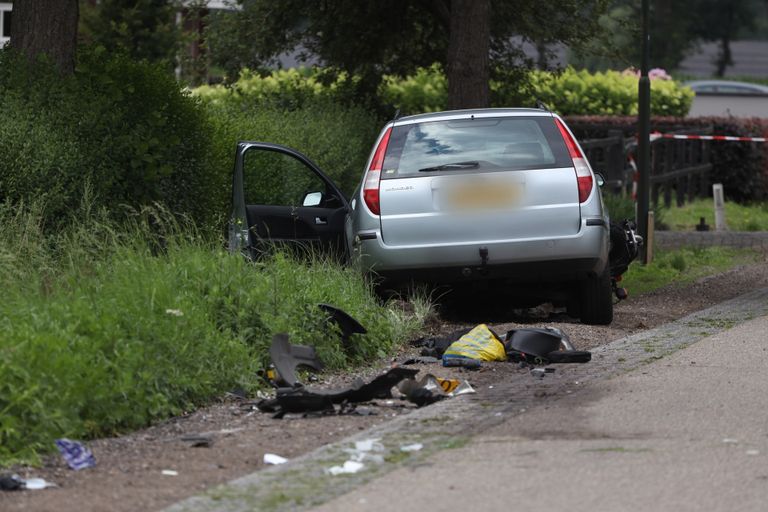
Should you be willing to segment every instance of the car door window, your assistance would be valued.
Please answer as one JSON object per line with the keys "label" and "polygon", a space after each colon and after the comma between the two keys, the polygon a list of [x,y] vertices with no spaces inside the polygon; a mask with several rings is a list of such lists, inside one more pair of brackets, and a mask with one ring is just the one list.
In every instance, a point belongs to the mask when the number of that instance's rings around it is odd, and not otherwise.
{"label": "car door window", "polygon": [[[326,184],[315,172],[293,156],[284,153],[273,151],[249,151],[245,155],[243,172],[245,204],[299,207],[305,205],[309,198],[316,198],[318,193],[326,195]],[[313,205],[319,205],[320,201],[316,201]]]}

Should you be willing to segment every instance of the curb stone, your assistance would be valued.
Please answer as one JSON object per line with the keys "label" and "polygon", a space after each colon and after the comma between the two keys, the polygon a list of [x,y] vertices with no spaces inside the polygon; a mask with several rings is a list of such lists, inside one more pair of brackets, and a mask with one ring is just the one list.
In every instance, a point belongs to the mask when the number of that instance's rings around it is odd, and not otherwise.
{"label": "curb stone", "polygon": [[[335,443],[324,446],[279,466],[273,466],[229,482],[165,508],[165,512],[234,512],[260,510],[302,510],[326,502],[403,465],[414,465],[424,462],[433,452],[463,446],[470,437],[529,409],[578,392],[590,381],[608,378],[637,369],[707,337],[754,318],[768,314],[768,288],[762,288],[656,328],[623,338],[594,349],[592,362],[584,365],[555,365],[557,372],[542,379],[532,378],[527,370],[520,370],[505,381],[477,395],[464,395],[423,408]],[[336,476],[327,475],[326,469],[342,463],[350,457],[344,450],[354,447],[355,441],[377,437],[384,450],[377,452],[381,461],[364,461],[366,468],[356,474]],[[403,453],[399,446],[420,442],[425,448],[416,452]]]}

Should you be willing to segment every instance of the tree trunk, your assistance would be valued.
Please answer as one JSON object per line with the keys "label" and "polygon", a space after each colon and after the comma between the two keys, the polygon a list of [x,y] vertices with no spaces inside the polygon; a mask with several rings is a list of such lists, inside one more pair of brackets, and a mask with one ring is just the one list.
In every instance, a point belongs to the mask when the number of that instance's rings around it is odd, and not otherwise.
{"label": "tree trunk", "polygon": [[489,63],[490,41],[490,0],[451,0],[450,36],[447,59],[448,97],[448,105],[450,109],[489,107]]}
{"label": "tree trunk", "polygon": [[78,0],[17,0],[13,6],[12,26],[10,46],[24,53],[30,61],[35,61],[40,54],[46,54],[62,73],[70,73],[74,70],[77,33],[79,11]]}

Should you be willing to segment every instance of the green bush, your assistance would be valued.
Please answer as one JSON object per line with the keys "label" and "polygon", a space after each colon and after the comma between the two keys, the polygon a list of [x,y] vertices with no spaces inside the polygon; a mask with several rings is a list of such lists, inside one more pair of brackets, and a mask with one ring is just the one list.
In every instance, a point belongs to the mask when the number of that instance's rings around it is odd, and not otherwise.
{"label": "green bush", "polygon": [[265,367],[271,335],[287,331],[293,342],[315,344],[323,361],[334,369],[349,363],[336,336],[329,330],[315,304],[326,301],[346,310],[368,328],[369,334],[355,337],[360,361],[382,356],[415,329],[418,318],[380,304],[357,272],[320,261],[302,265],[282,255],[257,264],[224,252],[201,237],[191,226],[176,224],[170,216],[147,210],[120,224],[85,210],[60,233],[45,235],[39,210],[5,206],[0,209],[0,285],[4,289],[0,308],[0,466],[37,457],[37,453],[51,451],[55,437],[85,438],[133,429],[206,403],[235,386],[254,389],[257,371]]}
{"label": "green bush", "polygon": [[403,78],[391,75],[385,76],[379,89],[379,94],[383,102],[394,105],[404,113],[411,114],[440,111],[445,109],[447,104],[447,80],[439,64],[434,64],[428,68],[419,68],[413,75]]}
{"label": "green bush", "polygon": [[[494,107],[531,107],[540,102],[562,115],[633,115],[637,113],[637,95],[638,79],[634,74],[611,71],[593,73],[568,68],[559,73],[533,71],[517,80],[497,80],[490,82]],[[434,65],[429,68],[419,69],[414,75],[404,78],[385,76],[380,92],[383,100],[396,106],[406,113],[416,113],[443,110],[447,103],[447,81],[439,65]],[[671,80],[656,79],[651,81],[651,111],[656,115],[685,116],[690,108],[694,94],[691,89]]]}
{"label": "green bush", "polygon": [[342,100],[357,81],[344,73],[334,77],[318,68],[303,68],[276,70],[264,75],[245,69],[241,71],[238,80],[229,85],[204,85],[191,90],[192,94],[214,104],[231,102],[267,105],[288,110],[300,108],[319,99]]}
{"label": "green bush", "polygon": [[0,201],[20,201],[43,200],[46,205],[48,221],[54,223],[80,204],[84,185],[90,184],[96,204],[114,207],[120,204],[139,206],[161,200],[175,211],[190,214],[200,221],[211,214],[206,191],[211,185],[206,169],[210,132],[203,112],[188,94],[184,94],[168,71],[158,66],[133,61],[119,54],[108,55],[101,49],[84,49],[80,51],[78,68],[73,76],[62,77],[47,63],[39,62],[31,66],[7,49],[0,52],[0,176]]}
{"label": "green bush", "polygon": [[222,188],[217,193],[222,197],[228,211],[231,192],[231,178],[236,142],[244,140],[278,143],[300,151],[311,159],[349,196],[361,179],[363,169],[381,125],[375,116],[366,110],[358,107],[345,107],[331,100],[321,99],[294,110],[289,110],[250,99],[209,104],[207,108],[214,132],[213,157],[214,166],[212,170]]}

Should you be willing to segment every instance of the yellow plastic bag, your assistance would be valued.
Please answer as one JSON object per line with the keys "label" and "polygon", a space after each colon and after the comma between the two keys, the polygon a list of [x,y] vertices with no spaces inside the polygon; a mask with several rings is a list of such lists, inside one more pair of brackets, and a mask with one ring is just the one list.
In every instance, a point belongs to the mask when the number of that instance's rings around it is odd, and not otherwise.
{"label": "yellow plastic bag", "polygon": [[450,345],[443,354],[443,358],[458,357],[463,357],[483,361],[506,361],[506,351],[504,345],[490,329],[486,324],[480,324],[469,332]]}

